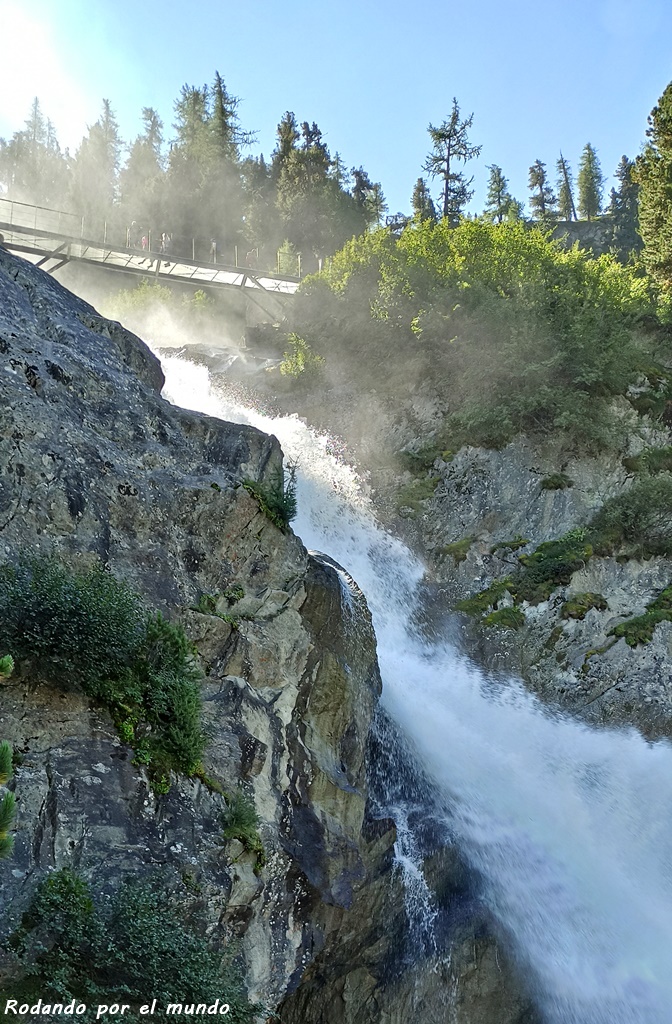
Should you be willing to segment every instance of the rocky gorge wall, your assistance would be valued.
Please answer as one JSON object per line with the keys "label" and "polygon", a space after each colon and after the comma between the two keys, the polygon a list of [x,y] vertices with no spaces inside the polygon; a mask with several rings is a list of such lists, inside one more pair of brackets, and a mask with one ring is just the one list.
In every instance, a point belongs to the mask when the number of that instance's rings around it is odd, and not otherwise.
{"label": "rocky gorge wall", "polygon": [[[367,740],[380,689],[373,631],[365,601],[355,588],[352,615],[333,565],[307,552],[297,537],[271,523],[242,481],[271,481],[283,462],[278,442],[257,430],[174,408],[159,397],[163,376],[158,362],[140,340],[61,287],[47,275],[0,248],[0,378],[2,382],[0,473],[0,538],[3,560],[15,560],[21,552],[56,557],[74,566],[102,563],[141,594],[148,605],[183,623],[203,663],[203,719],[208,738],[202,778],[174,777],[168,793],[158,795],[106,711],[74,687],[56,686],[23,663],[0,687],[0,738],[11,741],[19,759],[12,782],[18,801],[14,854],[0,865],[3,936],[15,930],[39,880],[55,869],[73,868],[98,892],[110,894],[124,878],[162,877],[167,899],[220,949],[235,940],[249,996],[271,1012],[280,1006],[285,1024],[400,1024],[421,1010],[428,1018],[450,998],[460,1024],[533,1024],[535,1015],[477,897],[457,915],[466,884],[458,857],[436,870],[446,918],[454,923],[443,952],[419,965],[407,957],[405,912],[400,878],[393,870],[394,823],[370,814]],[[240,786],[254,802],[267,863],[221,832],[226,796]],[[8,993],[21,972],[5,942],[0,955],[0,986]]]}

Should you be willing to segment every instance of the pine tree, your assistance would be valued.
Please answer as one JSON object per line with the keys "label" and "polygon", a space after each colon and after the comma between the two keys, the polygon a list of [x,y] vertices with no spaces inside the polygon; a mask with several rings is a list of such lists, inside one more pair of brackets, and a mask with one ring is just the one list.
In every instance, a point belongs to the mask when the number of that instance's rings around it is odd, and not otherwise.
{"label": "pine tree", "polygon": [[557,219],[556,205],[557,201],[552,189],[547,180],[546,165],[538,159],[529,169],[529,187],[531,192],[530,205],[534,219],[548,225]]}
{"label": "pine tree", "polygon": [[84,233],[89,237],[102,237],[103,222],[112,220],[117,193],[119,162],[122,143],[117,122],[109,100],[104,99],[101,115],[94,125],[90,126],[77,152],[73,166],[72,199],[75,210],[84,218]]}
{"label": "pine tree", "polygon": [[484,217],[489,221],[501,224],[505,220],[518,219],[520,215],[520,204],[513,198],[508,189],[508,182],[501,169],[498,165],[492,165],[488,168],[490,172]]}
{"label": "pine tree", "polygon": [[647,270],[660,287],[667,292],[672,291],[672,83],[670,83],[649,116],[647,134],[649,140],[642,154],[636,159],[633,178],[639,185],[639,229],[643,243],[642,257]]}
{"label": "pine tree", "polygon": [[414,187],[411,200],[413,212],[413,219],[417,222],[422,222],[427,220],[435,224],[437,219],[435,207],[428,187],[424,178],[418,178]]}
{"label": "pine tree", "polygon": [[294,113],[288,111],[283,116],[276,129],[277,143],[272,155],[271,171],[273,179],[277,182],[284,167],[292,154],[297,148],[300,137],[296,120]]}
{"label": "pine tree", "polygon": [[127,225],[135,221],[137,226],[130,240],[132,245],[138,245],[137,234],[152,230],[155,234],[160,231],[165,203],[165,175],[162,151],[163,137],[163,123],[153,108],[143,108],[142,115],[144,130],[134,141],[127,161],[119,175],[120,208]]}
{"label": "pine tree", "polygon": [[474,194],[470,187],[474,177],[467,179],[465,173],[456,171],[456,165],[466,163],[480,154],[482,146],[470,145],[468,134],[473,122],[473,113],[462,121],[456,97],[454,98],[452,111],[449,118],[436,127],[430,123],[428,130],[434,148],[426,159],[423,169],[433,177],[440,177],[443,181],[441,196],[442,204],[442,215],[448,222],[451,227],[457,225],[465,207]]}
{"label": "pine tree", "polygon": [[46,206],[64,206],[66,197],[68,170],[66,160],[62,154],[51,121],[43,115],[39,101],[35,97],[24,130],[15,133],[9,141],[0,140],[0,183],[4,185],[10,198],[29,203]]}
{"label": "pine tree", "polygon": [[612,219],[613,225],[612,245],[618,259],[624,263],[628,261],[632,253],[640,251],[642,247],[642,240],[638,229],[639,197],[639,186],[633,177],[635,163],[623,155],[615,173],[619,186],[611,190],[608,212]]}
{"label": "pine tree", "polygon": [[577,220],[574,198],[574,190],[571,169],[568,163],[561,153],[557,162],[558,182],[558,211],[561,219],[565,221]]}
{"label": "pine tree", "polygon": [[580,215],[589,221],[601,213],[604,180],[595,149],[588,143],[584,148],[580,160],[578,178],[578,206]]}

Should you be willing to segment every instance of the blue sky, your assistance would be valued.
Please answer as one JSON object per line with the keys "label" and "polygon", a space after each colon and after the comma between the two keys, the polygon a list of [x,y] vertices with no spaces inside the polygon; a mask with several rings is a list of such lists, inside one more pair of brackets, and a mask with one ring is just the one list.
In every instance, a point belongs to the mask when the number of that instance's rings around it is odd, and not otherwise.
{"label": "blue sky", "polygon": [[230,91],[241,98],[239,111],[244,128],[256,130],[258,141],[250,152],[271,154],[276,124],[286,109],[320,126],[332,153],[338,149],[347,165],[361,165],[382,184],[391,212],[409,209],[411,192],[428,151],[427,125],[447,118],[455,95],[464,114],[474,113],[472,141],[483,146],[481,158],[469,167],[475,175],[474,211],[483,209],[488,164],[500,164],[516,197],[526,201],[528,166],[539,157],[552,169],[561,148],[575,171],[585,142],[594,145],[609,181],[622,154],[636,155],[644,141],[647,115],[672,77],[672,4],[667,0],[499,0],[416,0],[412,3],[343,0],[336,4],[290,0],[247,4],[216,0],[0,0],[3,74],[0,90],[0,137],[21,128],[35,94],[56,126],[61,145],[75,149],[87,125],[97,119],[103,96],[111,100],[126,140],[139,133],[141,107],[156,106],[170,136],[174,101],[183,83],[202,85],[219,69]]}

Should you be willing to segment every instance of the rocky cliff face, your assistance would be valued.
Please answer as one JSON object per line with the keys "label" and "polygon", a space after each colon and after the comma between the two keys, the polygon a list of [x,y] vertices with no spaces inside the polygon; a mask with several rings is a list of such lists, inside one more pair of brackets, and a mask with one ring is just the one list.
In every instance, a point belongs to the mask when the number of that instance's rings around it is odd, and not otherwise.
{"label": "rocky cliff face", "polygon": [[[465,644],[494,670],[520,675],[543,699],[597,724],[634,725],[649,737],[672,735],[672,623],[663,621],[656,626],[650,642],[631,647],[610,633],[616,625],[641,614],[672,581],[672,563],[665,557],[592,557],[571,574],[571,582],[556,586],[547,601],[520,604],[525,620],[517,632],[461,618]],[[519,557],[577,527],[585,526],[603,503],[628,487],[632,480],[618,457],[567,458],[551,445],[545,448],[520,438],[501,451],[464,448],[448,462],[436,462],[437,487],[414,522],[416,536],[434,565],[434,579],[450,606],[516,571]],[[544,486],[561,462],[568,485],[555,489]],[[567,609],[570,601],[589,594],[603,599],[593,607]]]}
{"label": "rocky cliff face", "polygon": [[[207,672],[203,688],[206,728],[211,736],[205,768],[229,792],[241,781],[256,804],[269,865],[257,876],[254,856],[222,838],[223,797],[196,780],[177,779],[168,795],[156,798],[105,714],[77,692],[63,692],[24,673],[10,678],[1,691],[0,733],[23,753],[15,782],[19,805],[15,855],[1,867],[5,920],[14,924],[39,873],[72,865],[98,885],[111,885],[125,874],[162,866],[175,886],[187,884],[197,893],[198,916],[223,939],[240,937],[251,996],[272,1007],[300,977],[307,962],[328,943],[338,912],[345,912],[371,872],[371,845],[380,859],[394,840],[392,825],[372,844],[364,832],[366,796],[364,753],[370,718],[380,687],[369,615],[361,599],[354,617],[345,616],[338,574],[307,553],[296,537],[272,525],[240,482],[244,477],[264,480],[282,464],[278,442],[258,431],[178,410],[158,397],[163,380],[159,364],[141,342],[118,325],[105,321],[47,276],[3,252],[0,256],[0,345],[2,352],[1,540],[6,558],[22,550],[53,552],[67,560],[101,559],[142,594],[149,604],[181,618],[198,647]],[[242,588],[239,625],[192,610],[202,595],[216,596],[232,586]]]}
{"label": "rocky cliff face", "polygon": [[[51,870],[70,866],[89,880],[96,892],[110,892],[126,877],[162,876],[167,895],[218,946],[236,939],[250,997],[270,1008],[282,1007],[283,1021],[402,1024],[411,1012],[446,1001],[435,978],[454,988],[463,1024],[523,1024],[532,1014],[477,905],[453,930],[445,957],[415,970],[405,955],[405,916],[400,882],[393,872],[394,823],[369,814],[366,748],[380,686],[372,628],[364,599],[356,591],[344,601],[343,582],[329,562],[309,554],[295,536],[274,526],[241,483],[245,477],[268,482],[282,465],[278,443],[254,429],[179,410],[159,398],[163,378],[158,362],[138,339],[69,293],[50,277],[0,249],[0,379],[2,383],[0,474],[0,543],[4,560],[24,551],[53,555],[76,566],[101,561],[142,595],[148,604],[181,621],[197,646],[205,672],[202,690],[208,744],[204,764],[208,778],[229,793],[241,784],[258,811],[265,866],[237,840],[222,839],[223,795],[200,779],[174,778],[169,793],[157,797],[106,712],[74,688],[56,687],[23,665],[0,689],[0,737],[13,742],[21,761],[12,784],[19,799],[15,853],[0,865],[4,934],[16,926],[39,879]],[[457,861],[440,874],[445,907],[460,905],[464,872]],[[7,950],[0,958],[0,983],[6,988],[16,976],[16,964]],[[217,613],[226,591],[236,593],[236,623]]]}

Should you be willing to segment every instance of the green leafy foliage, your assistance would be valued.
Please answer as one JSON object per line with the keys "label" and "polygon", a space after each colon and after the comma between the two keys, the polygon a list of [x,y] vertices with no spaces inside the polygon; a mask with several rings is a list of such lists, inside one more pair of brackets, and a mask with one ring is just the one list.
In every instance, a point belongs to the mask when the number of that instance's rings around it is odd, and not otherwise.
{"label": "green leafy foliage", "polygon": [[655,626],[661,621],[672,621],[672,585],[663,591],[656,599],[647,606],[647,610],[643,615],[632,618],[614,627],[609,634],[617,638],[625,638],[626,642],[631,648],[640,644],[647,643],[652,639]]}
{"label": "green leafy foliage", "polygon": [[582,592],[574,595],[565,602],[561,609],[561,617],[565,619],[574,619],[583,620],[588,611],[593,608],[603,611],[608,609],[608,604],[602,594],[591,592]]}
{"label": "green leafy foliage", "polygon": [[630,489],[604,503],[591,522],[591,530],[596,553],[609,554],[625,546],[633,554],[672,554],[672,473],[662,473],[636,480]]}
{"label": "green leafy foliage", "polygon": [[253,801],[244,793],[241,788],[225,795],[227,806],[222,817],[224,839],[235,839],[241,842],[246,851],[254,853],[256,857],[256,868],[260,869],[266,862],[265,851],[258,831],[259,819]]}
{"label": "green leafy foliage", "polygon": [[282,376],[298,378],[305,374],[314,375],[324,363],[324,359],[313,352],[309,344],[295,333],[291,331],[287,338],[287,346],[283,354],[283,359],[280,365],[280,372]]}
{"label": "green leafy foliage", "polygon": [[92,1004],[80,1020],[94,1020],[96,1003],[128,1003],[132,1008],[124,1014],[124,1019],[135,1023],[147,1019],[138,1013],[139,1006],[155,999],[164,1007],[168,1002],[213,1003],[218,998],[232,1007],[226,1018],[238,1024],[253,1022],[258,1008],[248,1003],[239,973],[229,959],[211,950],[206,940],[185,924],[183,908],[166,896],[165,886],[134,880],[125,881],[110,900],[95,900],[87,882],[68,868],[51,874],[39,884],[21,926],[10,941],[18,960],[40,996],[64,1002],[74,997]]}
{"label": "green leafy foliage", "polygon": [[445,545],[441,549],[441,553],[447,556],[451,556],[456,564],[458,564],[465,560],[470,549],[475,540],[475,536],[466,536],[458,541]]}
{"label": "green leafy foliage", "polygon": [[520,629],[525,623],[525,615],[521,610],[515,607],[505,607],[496,610],[485,616],[483,620],[483,625],[496,627],[514,631]]}
{"label": "green leafy foliage", "polygon": [[[15,797],[13,793],[7,791],[0,801],[0,859],[4,859],[10,856],[13,848],[13,838],[10,833],[15,817]],[[11,779],[13,772],[13,757],[11,744],[3,740],[0,744],[0,786],[4,786]]]}
{"label": "green leafy foliage", "polygon": [[521,567],[512,578],[510,590],[517,602],[525,600],[533,604],[546,600],[557,586],[568,584],[574,572],[585,565],[592,554],[592,548],[588,541],[588,535],[586,530],[579,528],[570,531],[557,540],[542,543],[531,554],[519,556]]}
{"label": "green leafy foliage", "polygon": [[199,765],[205,742],[200,726],[200,676],[192,646],[180,626],[169,623],[160,613],[152,615],[128,586],[98,565],[85,570],[73,569],[51,557],[25,555],[17,564],[7,563],[0,567],[0,645],[13,651],[17,659],[50,682],[68,687],[74,684],[109,708],[123,739],[134,744],[138,763],[148,764],[154,783],[165,788],[171,770],[192,774]]}
{"label": "green leafy foliage", "polygon": [[287,468],[287,475],[286,479],[282,468],[276,469],[269,483],[265,483],[248,479],[243,482],[245,489],[256,498],[262,511],[274,525],[283,531],[287,529],[290,522],[297,516],[296,473],[296,463],[288,463]]}
{"label": "green leafy foliage", "polygon": [[432,497],[439,481],[438,477],[425,476],[425,477],[415,479],[399,488],[396,495],[395,504],[399,513],[409,518],[413,518],[421,512],[425,501]]}
{"label": "green leafy foliage", "polygon": [[5,679],[10,677],[14,670],[14,661],[11,655],[4,655],[0,660],[0,679]]}
{"label": "green leafy foliage", "polygon": [[487,611],[490,607],[497,607],[497,603],[509,589],[511,582],[511,577],[496,580],[487,588],[470,597],[456,602],[455,609],[470,615],[481,615]]}
{"label": "green leafy foliage", "polygon": [[528,539],[518,535],[516,537],[509,541],[498,542],[490,548],[490,553],[495,554],[501,551],[505,553],[514,552],[530,543]]}
{"label": "green leafy foliage", "polygon": [[640,324],[655,311],[646,281],[608,255],[595,259],[577,249],[564,250],[538,230],[521,223],[490,224],[476,219],[450,229],[447,223],[424,220],[407,227],[397,241],[387,232],[373,232],[352,241],[332,257],[325,272],[304,282],[291,312],[291,328],[324,358],[328,371],[356,380],[365,394],[374,387],[380,401],[386,396],[394,407],[400,388],[432,379],[447,413],[437,445],[454,450],[465,443],[501,447],[521,431],[562,438],[566,447],[605,449],[619,446],[625,426],[613,409],[613,397],[625,394],[651,362]]}

